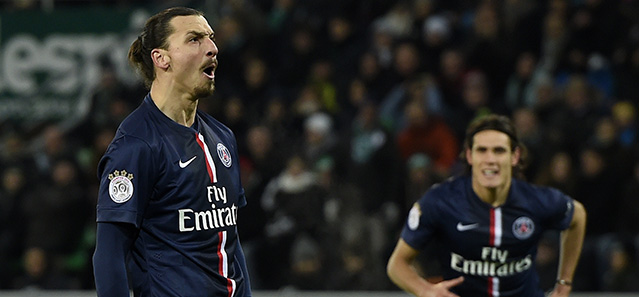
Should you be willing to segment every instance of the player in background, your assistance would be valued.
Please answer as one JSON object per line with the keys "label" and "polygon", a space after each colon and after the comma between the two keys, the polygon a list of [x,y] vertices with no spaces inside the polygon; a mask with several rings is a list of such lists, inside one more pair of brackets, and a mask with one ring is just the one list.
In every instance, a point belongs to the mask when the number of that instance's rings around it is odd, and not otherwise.
{"label": "player in background", "polygon": [[214,92],[218,49],[215,43],[214,32],[201,12],[190,8],[177,7],[167,9],[148,19],[140,36],[132,44],[129,51],[129,61],[142,75],[150,91],[138,108],[122,122],[113,140],[100,162],[98,170],[100,185],[97,207],[97,236],[95,253],[93,259],[97,296],[128,296],[131,289],[135,296],[215,296],[242,297],[251,296],[250,284],[243,254],[237,232],[237,210],[247,203],[240,180],[239,161],[236,141],[232,131],[212,117],[197,109],[199,99],[210,96]]}
{"label": "player in background", "polygon": [[[461,296],[465,297],[496,296],[542,297],[545,293],[538,286],[538,277],[534,264],[539,241],[544,231],[553,229],[561,230],[560,260],[556,285],[549,296],[569,296],[574,273],[581,251],[586,226],[586,212],[581,204],[555,189],[533,185],[519,179],[525,159],[525,147],[520,143],[511,121],[506,116],[490,115],[474,121],[468,127],[461,157],[467,165],[467,174],[452,178],[431,188],[413,205],[399,240],[388,262],[387,272],[391,280],[402,289],[416,296]],[[420,276],[412,266],[413,261],[430,240],[438,240],[442,247],[440,259],[444,269],[444,282],[430,283]]]}

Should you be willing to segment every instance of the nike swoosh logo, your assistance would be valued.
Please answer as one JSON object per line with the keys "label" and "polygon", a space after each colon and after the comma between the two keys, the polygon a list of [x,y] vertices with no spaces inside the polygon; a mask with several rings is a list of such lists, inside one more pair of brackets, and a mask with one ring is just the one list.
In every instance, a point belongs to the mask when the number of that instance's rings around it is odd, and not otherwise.
{"label": "nike swoosh logo", "polygon": [[475,228],[479,226],[479,225],[480,224],[476,223],[465,225],[460,222],[459,222],[456,227],[458,231],[462,232],[470,230]]}
{"label": "nike swoosh logo", "polygon": [[179,163],[179,166],[182,168],[184,168],[188,166],[197,156],[195,156],[193,157],[187,161],[186,162],[182,162],[180,159]]}

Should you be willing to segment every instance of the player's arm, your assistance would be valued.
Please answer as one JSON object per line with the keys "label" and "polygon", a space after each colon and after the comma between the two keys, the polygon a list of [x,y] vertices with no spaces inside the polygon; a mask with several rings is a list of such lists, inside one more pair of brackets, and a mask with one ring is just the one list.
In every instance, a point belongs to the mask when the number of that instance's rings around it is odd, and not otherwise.
{"label": "player's arm", "polygon": [[574,201],[574,213],[569,228],[561,232],[561,238],[560,257],[558,271],[558,282],[555,286],[551,295],[553,297],[568,296],[571,291],[572,287],[571,287],[574,274],[580,255],[584,238],[587,217],[585,209],[582,204],[577,201]]}
{"label": "player's arm", "polygon": [[399,287],[405,291],[419,297],[433,296],[434,297],[460,297],[450,292],[449,288],[459,285],[463,281],[463,277],[434,284],[427,281],[419,275],[413,266],[413,261],[420,252],[413,248],[400,238],[389,260],[387,267],[387,273],[390,279]]}
{"label": "player's arm", "polygon": [[96,247],[93,258],[94,274],[97,295],[104,297],[130,297],[127,277],[126,264],[126,257],[135,239],[138,230],[132,224],[124,223],[119,223],[97,222]]}
{"label": "player's arm", "polygon": [[250,279],[246,263],[244,254],[239,240],[239,235],[238,238],[238,247],[236,248],[236,252],[235,259],[238,263],[244,277],[246,285],[246,289],[247,295],[244,296],[249,297],[251,297],[251,290]]}

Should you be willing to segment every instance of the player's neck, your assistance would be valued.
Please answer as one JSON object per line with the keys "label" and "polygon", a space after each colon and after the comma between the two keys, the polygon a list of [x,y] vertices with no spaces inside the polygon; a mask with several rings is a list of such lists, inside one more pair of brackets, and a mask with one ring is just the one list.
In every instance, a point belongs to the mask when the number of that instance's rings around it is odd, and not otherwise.
{"label": "player's neck", "polygon": [[502,205],[506,202],[508,195],[510,187],[510,183],[508,183],[502,187],[490,188],[484,187],[474,184],[473,185],[473,190],[478,197],[483,201],[488,204],[494,207],[497,207]]}
{"label": "player's neck", "polygon": [[152,99],[158,108],[168,117],[179,124],[189,127],[193,125],[197,109],[198,100],[187,94],[183,92],[170,91],[176,89],[168,89],[159,84],[154,83],[151,87],[150,93]]}

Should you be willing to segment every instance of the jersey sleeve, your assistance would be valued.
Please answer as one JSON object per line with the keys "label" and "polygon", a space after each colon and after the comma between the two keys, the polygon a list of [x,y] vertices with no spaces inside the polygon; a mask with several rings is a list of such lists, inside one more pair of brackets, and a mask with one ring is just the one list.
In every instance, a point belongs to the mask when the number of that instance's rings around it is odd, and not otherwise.
{"label": "jersey sleeve", "polygon": [[567,229],[570,225],[573,216],[574,210],[574,206],[573,199],[560,191],[556,189],[549,189],[549,197],[546,202],[548,209],[548,213],[549,215],[547,223],[549,229],[563,230]]}
{"label": "jersey sleeve", "polygon": [[[239,195],[238,199],[239,203],[238,207],[241,208],[246,206],[247,204],[246,196],[245,195],[245,191],[241,182],[241,168],[238,168],[238,187],[239,187],[238,191]],[[240,165],[240,158],[237,143],[237,141],[232,131],[230,132],[232,137],[234,146],[233,149],[237,162],[238,167],[242,167]]]}
{"label": "jersey sleeve", "polygon": [[425,248],[425,247],[432,237],[435,230],[435,222],[438,222],[436,205],[434,201],[436,197],[429,191],[417,202],[412,207],[410,211],[401,234],[401,238],[412,247],[418,250]]}
{"label": "jersey sleeve", "polygon": [[157,176],[156,172],[157,162],[154,162],[152,150],[147,143],[138,138],[130,136],[123,136],[113,141],[102,158],[98,167],[98,175],[100,183],[97,206],[97,222],[118,222],[134,224],[138,229],[141,225],[144,212],[152,193],[154,182]]}

